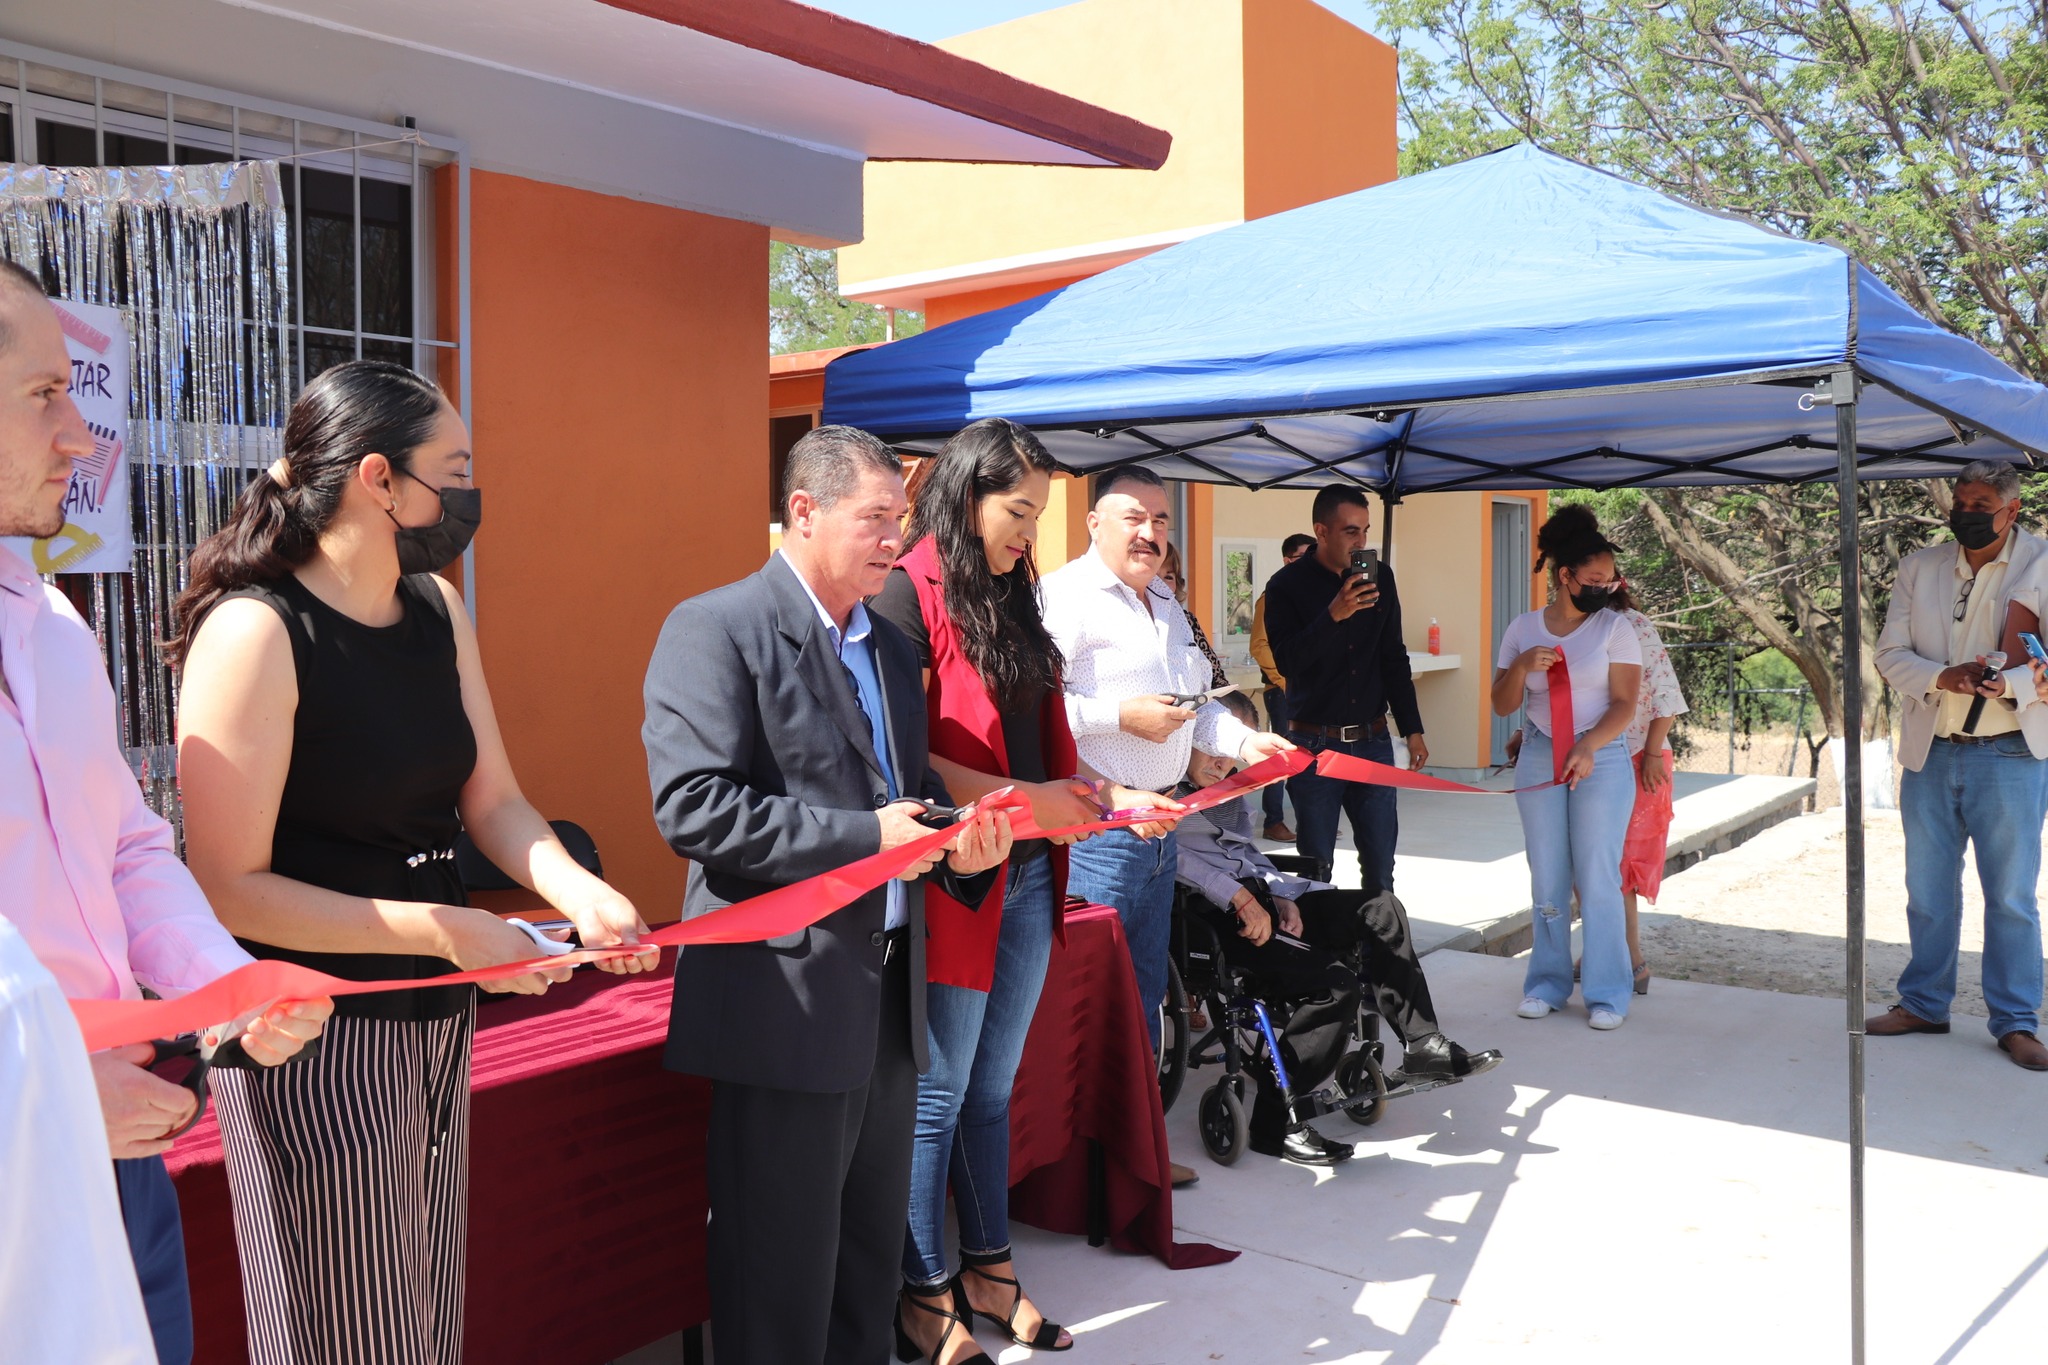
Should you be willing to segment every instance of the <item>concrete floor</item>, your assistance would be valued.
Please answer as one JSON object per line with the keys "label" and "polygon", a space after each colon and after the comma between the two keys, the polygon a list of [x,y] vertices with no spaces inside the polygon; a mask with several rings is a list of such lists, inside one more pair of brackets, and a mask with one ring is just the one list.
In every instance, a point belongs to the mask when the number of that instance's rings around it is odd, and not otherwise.
{"label": "concrete floor", "polygon": [[[1372,1130],[1337,1119],[1325,1131],[1361,1143],[1357,1159],[1329,1171],[1249,1156],[1228,1170],[1209,1163],[1194,1133],[1195,1098],[1216,1072],[1197,1072],[1168,1122],[1177,1154],[1203,1173],[1175,1202],[1181,1236],[1242,1249],[1232,1264],[1182,1272],[1029,1228],[1016,1229],[1019,1263],[1038,1302],[1077,1331],[1076,1365],[1315,1361],[1410,1365],[1582,1362],[1843,1362],[1848,1356],[1846,1045],[1839,1002],[1660,979],[1618,1033],[1593,1033],[1576,1005],[1541,1022],[1515,1019],[1523,962],[1475,954],[1439,953],[1427,962],[1442,1019],[1460,1042],[1507,1051],[1496,1072],[1460,1085],[1394,1102]],[[1869,1359],[1872,1365],[2018,1365],[2048,1359],[2048,1079],[2020,1071],[1997,1052],[1978,1021],[1960,1019],[1952,1036],[1869,1040]],[[673,1341],[634,1356],[636,1365],[680,1360]],[[1008,1347],[996,1358],[1021,1363],[1031,1353]]]}
{"label": "concrete floor", "polygon": [[[1181,1235],[1244,1249],[1230,1265],[1183,1272],[1025,1229],[1018,1254],[1038,1301],[1081,1331],[1075,1362],[1299,1361],[1490,1365],[1493,1361],[1827,1362],[1848,1360],[1846,1053],[1841,1005],[1829,1001],[1661,980],[1616,1034],[1589,1031],[1577,1006],[1543,1021],[1516,1020],[1522,962],[1449,952],[1427,962],[1443,1019],[1463,1043],[1504,1048],[1509,1059],[1485,1078],[1396,1102],[1372,1130],[1337,1121],[1326,1132],[1362,1144],[1351,1164],[1325,1172],[1249,1156],[1236,1168],[1215,1168],[1200,1151],[1189,1100],[1168,1116],[1176,1152],[1204,1175],[1175,1201]],[[1870,1040],[1868,1207],[1870,1361],[1875,1365],[2009,1365],[2048,1359],[2048,1081],[2011,1066],[1976,1021],[1961,1020],[1950,1037]]]}
{"label": "concrete floor", "polygon": [[[1519,817],[1513,797],[1401,791],[1400,834],[1394,885],[1409,913],[1419,952],[1428,953],[1445,947],[1470,952],[1510,937],[1528,922],[1529,882]],[[1668,844],[1675,856],[1706,852],[1747,831],[1797,812],[1814,785],[1807,779],[1680,772],[1676,777],[1674,818]],[[1339,886],[1358,887],[1359,872],[1349,827],[1340,822],[1335,877]],[[1510,780],[1504,775],[1482,784],[1505,789]],[[1292,846],[1266,842],[1268,851],[1291,851]]]}

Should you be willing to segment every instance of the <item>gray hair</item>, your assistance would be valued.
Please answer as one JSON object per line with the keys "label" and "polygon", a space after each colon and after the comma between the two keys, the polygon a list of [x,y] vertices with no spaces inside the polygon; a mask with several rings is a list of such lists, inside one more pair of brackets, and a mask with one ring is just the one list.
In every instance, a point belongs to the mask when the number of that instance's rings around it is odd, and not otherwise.
{"label": "gray hair", "polygon": [[811,495],[820,510],[827,510],[857,489],[864,470],[901,476],[902,464],[894,452],[870,432],[848,426],[834,425],[817,427],[800,438],[790,449],[785,465],[781,495],[784,520],[789,521],[791,499],[799,489]]}
{"label": "gray hair", "polygon": [[1997,494],[2002,502],[2009,502],[2021,496],[2021,481],[2017,468],[2009,463],[1978,459],[1966,465],[1955,478],[1955,486],[1958,490],[1965,484],[1978,484],[1988,487]]}

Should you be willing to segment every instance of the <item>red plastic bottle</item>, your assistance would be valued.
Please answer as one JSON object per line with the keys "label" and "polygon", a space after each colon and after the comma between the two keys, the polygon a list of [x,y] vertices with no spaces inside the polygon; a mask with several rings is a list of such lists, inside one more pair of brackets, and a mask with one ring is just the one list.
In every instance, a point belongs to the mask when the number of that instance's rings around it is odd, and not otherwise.
{"label": "red plastic bottle", "polygon": [[1432,617],[1429,628],[1427,652],[1431,655],[1441,655],[1441,629],[1436,619]]}

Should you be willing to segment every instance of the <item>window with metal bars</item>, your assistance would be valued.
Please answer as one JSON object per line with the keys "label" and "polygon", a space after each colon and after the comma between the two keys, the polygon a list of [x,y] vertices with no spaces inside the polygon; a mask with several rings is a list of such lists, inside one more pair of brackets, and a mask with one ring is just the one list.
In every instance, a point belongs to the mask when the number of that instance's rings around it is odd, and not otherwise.
{"label": "window with metal bars", "polygon": [[0,42],[0,154],[28,163],[58,166],[185,165],[241,159],[284,160],[284,190],[292,226],[293,282],[291,323],[295,388],[328,367],[357,356],[403,363],[448,382],[461,340],[432,316],[435,197],[431,173],[460,159],[460,143],[414,131],[295,109],[80,62],[69,66],[38,50]]}

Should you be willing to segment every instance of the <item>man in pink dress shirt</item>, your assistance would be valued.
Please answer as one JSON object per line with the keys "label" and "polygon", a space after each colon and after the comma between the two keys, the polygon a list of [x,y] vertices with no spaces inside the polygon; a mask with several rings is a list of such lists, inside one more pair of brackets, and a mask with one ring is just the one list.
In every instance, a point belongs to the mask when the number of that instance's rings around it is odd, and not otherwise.
{"label": "man in pink dress shirt", "polygon": [[[0,546],[0,877],[8,917],[68,998],[140,998],[139,981],[166,998],[188,992],[252,960],[221,926],[176,853],[169,826],[146,806],[120,748],[114,698],[93,637],[68,601],[7,547]],[[0,535],[49,536],[60,531],[72,458],[91,453],[92,439],[68,393],[70,365],[57,320],[34,276],[0,260]],[[132,1252],[161,1365],[184,1365],[192,1353],[191,1321],[176,1200],[160,1155],[195,1108],[192,1093],[147,1071],[154,1049],[139,1044],[90,1057]],[[249,1060],[268,1066],[284,1061],[318,1033],[331,1001],[275,1007],[250,1023],[241,1044]],[[81,1304],[51,1306],[91,1311],[81,1286]]]}

